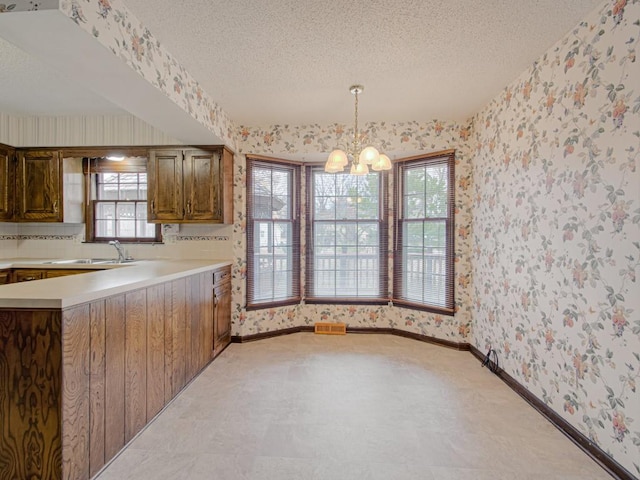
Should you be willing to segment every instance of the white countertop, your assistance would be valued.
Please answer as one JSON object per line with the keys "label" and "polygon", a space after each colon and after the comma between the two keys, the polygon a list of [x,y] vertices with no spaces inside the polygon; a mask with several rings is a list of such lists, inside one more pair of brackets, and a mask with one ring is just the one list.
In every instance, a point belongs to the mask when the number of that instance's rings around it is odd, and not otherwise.
{"label": "white countertop", "polygon": [[121,264],[52,264],[46,263],[50,259],[2,259],[0,263],[0,269],[14,268],[73,269],[86,269],[91,273],[86,273],[0,286],[0,308],[51,308],[58,309],[70,307],[102,298],[204,272],[232,264],[229,260],[145,260]]}

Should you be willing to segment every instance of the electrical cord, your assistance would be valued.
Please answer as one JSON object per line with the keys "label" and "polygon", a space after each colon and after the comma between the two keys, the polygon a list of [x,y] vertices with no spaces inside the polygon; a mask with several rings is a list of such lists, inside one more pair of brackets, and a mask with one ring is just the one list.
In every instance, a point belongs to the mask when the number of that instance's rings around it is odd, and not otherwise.
{"label": "electrical cord", "polygon": [[499,363],[497,353],[494,349],[490,348],[489,349],[482,363],[482,367],[486,367],[491,371],[496,374],[499,372]]}

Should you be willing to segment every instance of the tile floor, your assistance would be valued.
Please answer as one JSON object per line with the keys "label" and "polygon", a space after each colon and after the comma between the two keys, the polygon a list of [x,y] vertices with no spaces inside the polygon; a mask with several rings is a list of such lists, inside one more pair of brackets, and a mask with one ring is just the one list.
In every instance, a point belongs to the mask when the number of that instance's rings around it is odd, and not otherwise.
{"label": "tile floor", "polygon": [[151,423],[99,476],[99,480],[147,479],[294,480],[406,479],[435,480],[534,480],[579,480],[611,479],[604,471],[481,364],[470,354],[391,335],[367,335],[325,336],[302,333],[242,344],[232,344]]}

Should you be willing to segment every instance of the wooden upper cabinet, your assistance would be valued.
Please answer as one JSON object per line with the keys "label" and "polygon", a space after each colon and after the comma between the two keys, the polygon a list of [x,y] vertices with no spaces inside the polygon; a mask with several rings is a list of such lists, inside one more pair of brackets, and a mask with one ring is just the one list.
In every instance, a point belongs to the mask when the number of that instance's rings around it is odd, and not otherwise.
{"label": "wooden upper cabinet", "polygon": [[14,192],[15,188],[14,165],[13,161],[15,150],[7,146],[0,144],[0,221],[12,220],[14,213]]}
{"label": "wooden upper cabinet", "polygon": [[165,150],[150,150],[147,172],[148,176],[149,222],[161,223],[233,223],[232,183],[233,153],[221,146],[204,149]]}
{"label": "wooden upper cabinet", "polygon": [[184,215],[183,208],[183,150],[151,150],[148,157],[147,170],[148,192],[148,221],[156,223],[168,223],[182,219]]}
{"label": "wooden upper cabinet", "polygon": [[189,150],[185,152],[184,166],[185,198],[185,220],[192,221],[203,221],[222,222],[221,210],[220,152],[195,151]]}
{"label": "wooden upper cabinet", "polygon": [[62,160],[59,150],[18,150],[17,156],[16,199],[17,207],[15,216],[18,221],[51,222],[63,222],[62,189]]}

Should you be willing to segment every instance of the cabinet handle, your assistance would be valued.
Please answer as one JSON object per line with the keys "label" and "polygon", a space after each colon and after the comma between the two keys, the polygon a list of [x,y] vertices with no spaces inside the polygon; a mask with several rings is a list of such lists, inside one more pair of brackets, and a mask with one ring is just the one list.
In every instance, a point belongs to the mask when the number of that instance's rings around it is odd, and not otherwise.
{"label": "cabinet handle", "polygon": [[152,213],[155,212],[155,202],[153,199],[151,202],[151,211]]}
{"label": "cabinet handle", "polygon": [[58,202],[59,201],[55,200],[53,202],[53,211],[54,213],[58,213]]}
{"label": "cabinet handle", "polygon": [[187,204],[187,214],[190,215],[191,215],[192,212],[191,207],[191,201],[188,201]]}
{"label": "cabinet handle", "polygon": [[37,278],[33,276],[28,276],[30,277],[25,277],[24,276],[23,281],[33,281],[37,279]]}

